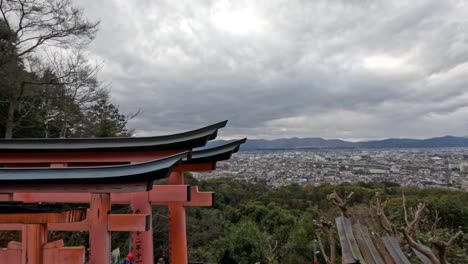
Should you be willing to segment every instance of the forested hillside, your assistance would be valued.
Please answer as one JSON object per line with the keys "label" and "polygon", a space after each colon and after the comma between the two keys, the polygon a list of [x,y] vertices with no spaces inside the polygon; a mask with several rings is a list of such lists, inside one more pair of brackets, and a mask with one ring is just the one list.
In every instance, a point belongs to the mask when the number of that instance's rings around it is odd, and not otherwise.
{"label": "forested hillside", "polygon": [[[468,230],[468,192],[437,189],[421,189],[410,187],[401,188],[393,183],[364,183],[357,185],[344,184],[339,186],[325,185],[318,187],[293,185],[272,189],[262,184],[254,184],[223,178],[197,182],[201,190],[216,192],[216,202],[214,208],[187,208],[187,227],[191,261],[200,261],[215,263],[221,258],[225,250],[229,250],[232,256],[240,263],[254,263],[259,260],[268,263],[311,263],[313,242],[318,230],[313,221],[323,217],[334,223],[334,218],[340,215],[340,210],[328,200],[326,196],[336,190],[339,195],[355,192],[349,201],[350,212],[362,223],[366,223],[377,235],[385,233],[370,212],[370,204],[376,192],[380,192],[382,196],[388,198],[386,213],[390,220],[398,227],[403,225],[403,215],[401,203],[401,193],[405,193],[408,207],[413,207],[424,200],[428,205],[416,236],[423,243],[429,246],[436,211],[441,219],[435,231],[442,238],[447,238],[461,227],[465,234]],[[160,208],[155,211],[156,252],[167,249],[167,222],[165,209]],[[468,263],[468,241],[466,237],[450,247],[449,263]],[[337,256],[337,263],[341,263],[338,239],[336,236]],[[319,253],[319,263],[325,263]],[[195,184],[194,179],[190,178],[189,181]]]}
{"label": "forested hillside", "polygon": [[[421,201],[427,202],[427,208],[424,212],[415,237],[424,244],[429,246],[432,236],[447,240],[459,229],[468,233],[468,192],[429,188],[421,189],[410,187],[403,188],[391,183],[364,183],[355,185],[345,184],[335,186],[326,184],[318,187],[291,185],[275,189],[260,183],[250,183],[224,178],[213,179],[206,181],[197,181],[190,174],[186,174],[186,184],[198,185],[200,190],[216,192],[214,208],[203,208],[197,207],[187,208],[187,230],[189,254],[189,260],[193,262],[217,263],[228,249],[232,257],[239,263],[254,263],[258,261],[265,263],[312,263],[313,241],[319,235],[324,242],[325,252],[329,251],[327,240],[314,221],[322,218],[334,223],[334,218],[340,215],[340,209],[327,199],[327,195],[335,191],[342,196],[351,193],[355,193],[349,200],[349,210],[353,217],[366,225],[376,234],[382,235],[386,232],[379,226],[377,218],[371,211],[370,205],[377,191],[384,198],[388,198],[386,210],[386,214],[397,228],[404,225],[401,193],[405,193],[408,208],[414,208]],[[168,215],[166,207],[154,207],[153,213],[154,233],[154,247],[155,257],[162,255],[168,256]],[[448,257],[449,263],[468,263],[468,237],[465,236],[449,247]],[[63,238],[67,245],[88,245],[87,233],[52,232],[53,239]],[[129,235],[125,232],[112,233],[112,248],[120,248],[120,252],[127,252],[129,243]],[[332,226],[337,255],[336,263],[341,263],[339,239],[336,235],[336,228]],[[15,233],[1,233],[0,246],[15,238]],[[414,263],[419,263],[407,245],[402,247]],[[113,212],[130,212],[128,206],[113,206]],[[438,226],[434,227],[435,217],[441,217]],[[318,254],[319,263],[325,263],[322,255]]]}

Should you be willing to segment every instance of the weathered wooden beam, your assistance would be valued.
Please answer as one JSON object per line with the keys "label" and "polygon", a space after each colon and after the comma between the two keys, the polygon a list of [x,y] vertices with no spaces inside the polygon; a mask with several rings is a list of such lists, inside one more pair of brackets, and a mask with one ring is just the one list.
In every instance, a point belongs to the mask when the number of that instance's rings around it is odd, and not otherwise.
{"label": "weathered wooden beam", "polygon": [[363,260],[363,258],[360,253],[358,245],[354,237],[351,223],[349,218],[342,216],[335,219],[336,225],[342,251],[342,256],[344,263],[358,263]]}
{"label": "weathered wooden beam", "polygon": [[396,264],[393,260],[392,258],[385,248],[385,245],[380,237],[375,236],[371,236],[371,238],[377,250],[384,261],[384,263],[389,264]]}
{"label": "weathered wooden beam", "polygon": [[396,239],[388,235],[385,236],[381,238],[387,250],[395,262],[395,263],[402,264],[410,264],[409,260],[401,249]]}
{"label": "weathered wooden beam", "polygon": [[360,250],[367,264],[368,263],[385,264],[377,250],[372,240],[371,239],[369,231],[367,227],[363,225],[358,222],[358,223],[353,225],[352,229]]}

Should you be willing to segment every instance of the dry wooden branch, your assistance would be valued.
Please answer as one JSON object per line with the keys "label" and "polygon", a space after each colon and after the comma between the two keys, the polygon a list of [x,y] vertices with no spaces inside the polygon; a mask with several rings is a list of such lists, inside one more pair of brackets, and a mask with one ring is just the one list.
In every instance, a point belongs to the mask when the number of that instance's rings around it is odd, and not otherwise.
{"label": "dry wooden branch", "polygon": [[[401,232],[407,244],[428,258],[433,264],[447,264],[447,249],[458,239],[463,236],[463,232],[459,231],[455,234],[447,241],[445,241],[435,235],[435,231],[437,227],[437,223],[441,220],[437,211],[435,212],[434,221],[432,228],[433,237],[430,241],[439,254],[436,254],[429,248],[417,242],[414,237],[427,207],[427,202],[422,202],[418,203],[417,207],[411,210],[411,222],[406,203],[406,198],[404,194],[402,194],[402,201],[404,224],[401,228]],[[383,202],[381,200],[380,194],[377,192],[373,199],[373,203],[371,205],[375,212],[383,229],[390,233],[397,234],[397,231],[395,227],[388,219],[385,215],[384,211],[387,201]]]}
{"label": "dry wooden branch", "polygon": [[396,236],[397,235],[397,231],[395,226],[388,218],[385,213],[385,208],[387,204],[388,200],[388,199],[383,202],[381,201],[381,197],[379,192],[376,192],[375,196],[373,198],[373,203],[371,204],[371,208],[375,209],[375,214],[378,220],[380,226],[388,233],[392,236]]}
{"label": "dry wooden branch", "polygon": [[404,193],[402,196],[403,203],[404,219],[406,226],[405,228],[408,233],[408,235],[412,237],[415,233],[418,227],[419,222],[420,222],[423,211],[426,209],[427,204],[426,202],[422,202],[418,203],[417,208],[413,210],[413,219],[410,223],[408,219],[408,214],[406,204],[406,199]]}
{"label": "dry wooden branch", "polygon": [[429,248],[425,247],[414,240],[408,233],[407,229],[404,227],[402,227],[402,232],[406,241],[407,241],[410,246],[418,251],[424,255],[434,264],[441,264],[441,263],[437,257],[435,255]]}
{"label": "dry wooden branch", "polygon": [[447,250],[453,243],[459,239],[464,235],[462,231],[460,230],[457,232],[447,241],[442,240],[440,237],[436,237],[434,236],[431,240],[432,245],[436,248],[438,254],[438,258],[441,264],[448,264],[447,257]]}
{"label": "dry wooden branch", "polygon": [[332,194],[328,195],[327,194],[327,199],[339,207],[342,212],[343,215],[348,218],[351,218],[351,215],[348,210],[347,205],[348,200],[354,195],[354,192],[351,192],[347,197],[343,199],[334,191]]}
{"label": "dry wooden branch", "polygon": [[434,234],[439,222],[441,219],[441,217],[439,217],[439,213],[436,209],[434,216],[434,221],[431,229],[431,233]]}
{"label": "dry wooden branch", "polygon": [[268,243],[267,248],[265,248],[263,249],[263,253],[268,262],[269,263],[273,263],[275,260],[277,256],[278,243],[278,239],[277,241],[276,239],[273,247],[271,243]]}
{"label": "dry wooden branch", "polygon": [[335,263],[336,259],[336,254],[335,239],[333,231],[332,232],[333,225],[331,222],[326,220],[322,217],[318,220],[319,221],[315,220],[313,221],[314,225],[320,229],[325,235],[327,237],[330,249],[330,255],[326,253],[325,248],[321,239],[321,235],[320,232],[316,231],[315,233],[318,241],[320,250],[327,264],[331,264]]}
{"label": "dry wooden branch", "polygon": [[410,246],[417,250],[430,259],[432,263],[437,264],[448,264],[447,257],[447,249],[457,240],[462,236],[463,236],[463,232],[460,230],[447,241],[442,240],[441,238],[435,235],[435,231],[437,224],[440,219],[438,216],[438,212],[436,212],[435,219],[432,230],[433,236],[431,242],[434,247],[437,251],[437,256],[433,251],[428,248],[423,246],[415,241],[413,237],[415,234],[422,215],[428,204],[424,202],[420,202],[417,207],[413,211],[413,219],[410,223],[408,219],[408,214],[406,204],[405,196],[403,194],[403,202],[404,218],[406,226],[402,228],[404,237]]}

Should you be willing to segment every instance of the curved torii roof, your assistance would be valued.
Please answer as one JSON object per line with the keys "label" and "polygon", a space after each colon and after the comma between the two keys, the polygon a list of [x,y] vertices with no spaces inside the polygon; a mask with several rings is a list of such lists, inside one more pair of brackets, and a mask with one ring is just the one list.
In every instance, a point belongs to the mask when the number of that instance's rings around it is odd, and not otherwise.
{"label": "curved torii roof", "polygon": [[88,151],[104,151],[155,150],[163,150],[190,149],[204,146],[208,141],[216,138],[218,130],[226,125],[228,121],[224,121],[209,126],[194,130],[177,134],[149,137],[108,138],[76,138],[42,139],[0,139],[0,152],[5,152],[12,151],[29,152],[37,151],[56,152],[65,151],[69,152]]}
{"label": "curved torii roof", "polygon": [[247,139],[246,138],[238,140],[219,146],[211,148],[204,149],[192,152],[190,159],[184,160],[183,163],[186,164],[194,164],[209,163],[213,163],[213,169],[215,168],[216,162],[230,159],[233,153],[238,152],[241,144],[245,143]]}
{"label": "curved torii roof", "polygon": [[181,162],[181,160],[188,157],[189,152],[182,152],[182,153],[157,160],[146,162],[127,165],[106,166],[96,167],[74,167],[52,168],[0,168],[0,185],[7,184],[111,184],[145,182],[149,184],[156,180],[168,177],[173,168]]}
{"label": "curved torii roof", "polygon": [[145,162],[126,165],[122,165],[91,167],[65,167],[43,168],[0,168],[0,184],[85,184],[128,183],[139,182],[150,182],[160,179],[167,178],[174,167],[180,163],[189,164],[212,163],[214,167],[216,162],[229,159],[233,153],[237,152],[246,139],[242,139],[216,147],[192,152],[187,151],[161,159]]}

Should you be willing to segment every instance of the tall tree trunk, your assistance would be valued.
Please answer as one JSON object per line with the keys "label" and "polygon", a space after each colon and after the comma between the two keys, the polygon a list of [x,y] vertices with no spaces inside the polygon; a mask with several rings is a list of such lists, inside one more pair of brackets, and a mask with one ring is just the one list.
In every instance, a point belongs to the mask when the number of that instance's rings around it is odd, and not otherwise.
{"label": "tall tree trunk", "polygon": [[13,132],[15,125],[15,118],[16,102],[10,102],[8,108],[7,119],[6,121],[5,134],[4,138],[7,139],[11,139],[13,136]]}

